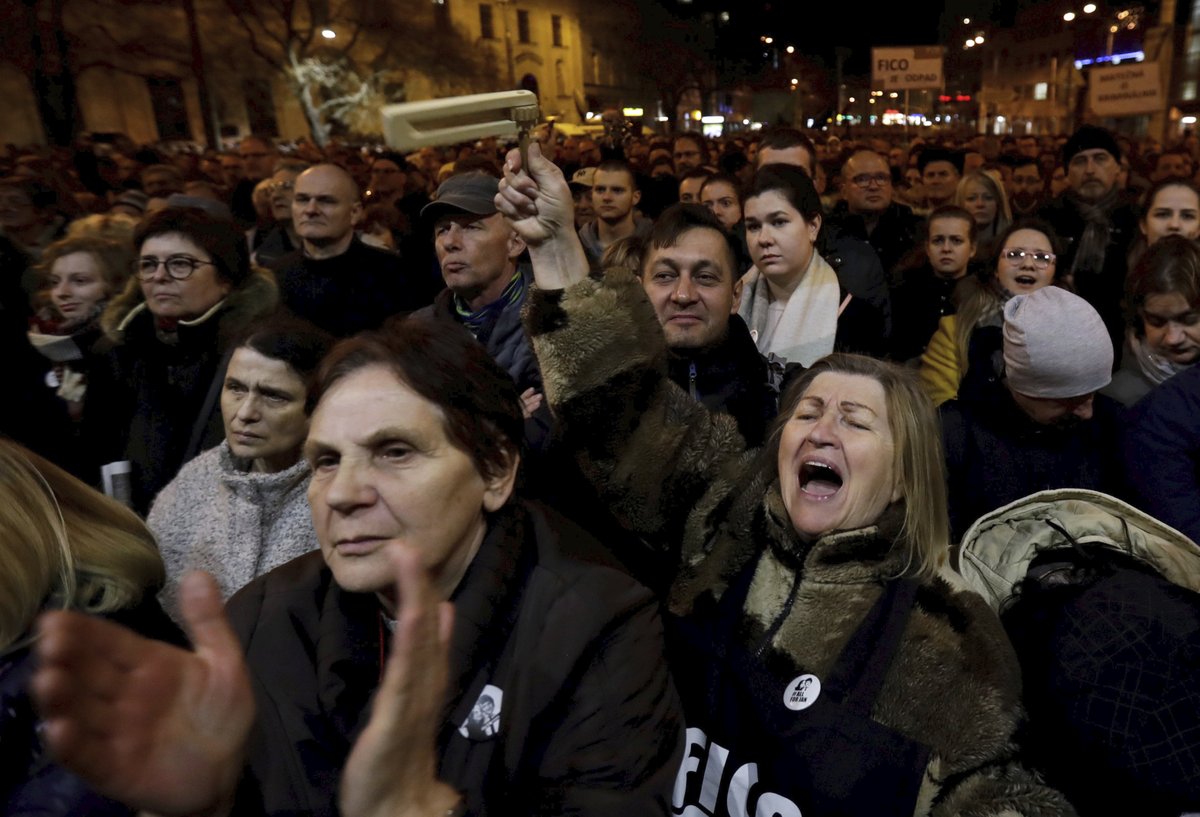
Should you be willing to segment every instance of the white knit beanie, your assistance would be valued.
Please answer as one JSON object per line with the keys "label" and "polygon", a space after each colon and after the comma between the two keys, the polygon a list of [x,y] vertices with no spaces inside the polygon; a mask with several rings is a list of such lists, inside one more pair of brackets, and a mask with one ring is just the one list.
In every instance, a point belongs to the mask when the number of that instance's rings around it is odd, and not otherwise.
{"label": "white knit beanie", "polygon": [[1098,391],[1110,383],[1114,354],[1111,340],[1101,317],[1087,301],[1057,286],[1047,286],[1032,293],[1012,297],[1004,307],[1003,348],[1007,383],[1012,390],[1028,397],[1057,399],[1078,397]]}

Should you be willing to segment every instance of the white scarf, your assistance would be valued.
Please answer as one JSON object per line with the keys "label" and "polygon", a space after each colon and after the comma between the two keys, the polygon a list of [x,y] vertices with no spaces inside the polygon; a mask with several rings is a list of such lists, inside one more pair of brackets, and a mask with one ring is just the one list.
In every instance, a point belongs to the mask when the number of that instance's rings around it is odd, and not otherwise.
{"label": "white scarf", "polygon": [[[834,269],[814,250],[808,267],[787,302],[782,318],[773,332],[769,332],[770,293],[767,278],[754,266],[743,278],[743,286],[738,312],[748,326],[762,355],[774,354],[789,362],[795,362],[807,367],[833,351],[839,315],[845,305],[839,306],[840,287]],[[768,336],[769,343],[760,343],[759,338]]]}
{"label": "white scarf", "polygon": [[1176,364],[1152,351],[1142,339],[1138,338],[1131,327],[1127,332],[1127,341],[1136,363],[1144,378],[1154,386],[1161,384],[1176,374],[1188,369],[1190,365]]}

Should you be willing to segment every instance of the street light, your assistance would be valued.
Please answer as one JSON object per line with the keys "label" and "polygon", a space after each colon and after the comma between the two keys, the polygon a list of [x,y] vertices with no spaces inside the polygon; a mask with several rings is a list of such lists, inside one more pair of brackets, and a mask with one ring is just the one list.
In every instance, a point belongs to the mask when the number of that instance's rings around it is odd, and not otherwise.
{"label": "street light", "polygon": [[849,103],[854,103],[856,102],[856,98],[854,97],[849,97],[848,99]]}
{"label": "street light", "polygon": [[764,42],[769,45],[773,43],[773,37],[769,36],[768,36],[764,38],[763,42]]}
{"label": "street light", "polygon": [[974,38],[973,42],[976,44],[983,44],[985,41],[984,35],[980,34]]}
{"label": "street light", "polygon": [[963,21],[963,25],[970,25],[970,21],[971,22],[969,17],[964,17],[962,23]]}
{"label": "street light", "polygon": [[795,47],[790,45],[786,47],[786,53],[791,54],[795,53]]}
{"label": "street light", "polygon": [[330,28],[326,28],[321,31],[322,38],[333,40],[332,39],[336,38],[336,32]]}
{"label": "street light", "polygon": [[1083,8],[1084,14],[1090,14],[1096,12],[1097,6],[1093,3],[1087,3]]}
{"label": "street light", "polygon": [[976,43],[973,39],[966,39],[964,47],[968,49],[974,47]]}
{"label": "street light", "polygon": [[1063,15],[1063,20],[1067,22],[1071,22],[1075,19],[1077,15],[1073,12],[1068,12]]}

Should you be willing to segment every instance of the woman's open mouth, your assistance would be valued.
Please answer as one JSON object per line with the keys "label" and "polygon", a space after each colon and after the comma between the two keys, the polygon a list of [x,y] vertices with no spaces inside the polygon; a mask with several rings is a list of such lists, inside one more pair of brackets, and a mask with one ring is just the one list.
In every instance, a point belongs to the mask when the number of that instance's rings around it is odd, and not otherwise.
{"label": "woman's open mouth", "polygon": [[823,500],[833,496],[842,488],[844,480],[841,474],[832,465],[818,461],[810,460],[802,463],[800,470],[800,488],[803,493],[811,497]]}
{"label": "woman's open mouth", "polygon": [[1038,282],[1037,277],[1032,275],[1017,275],[1014,280],[1019,286],[1029,287],[1036,286]]}

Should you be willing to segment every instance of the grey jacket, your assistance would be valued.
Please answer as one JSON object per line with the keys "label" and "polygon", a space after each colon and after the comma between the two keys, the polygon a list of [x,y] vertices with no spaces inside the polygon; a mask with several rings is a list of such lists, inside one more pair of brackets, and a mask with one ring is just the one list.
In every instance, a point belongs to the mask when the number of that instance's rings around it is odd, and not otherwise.
{"label": "grey jacket", "polygon": [[180,581],[188,571],[199,569],[213,574],[225,599],[255,578],[292,559],[318,547],[306,494],[311,470],[303,459],[289,469],[275,473],[257,473],[250,471],[247,463],[234,457],[226,441],[186,463],[176,478],[156,497],[147,521],[159,544],[168,577],[159,599],[170,616],[179,619],[177,595]]}

